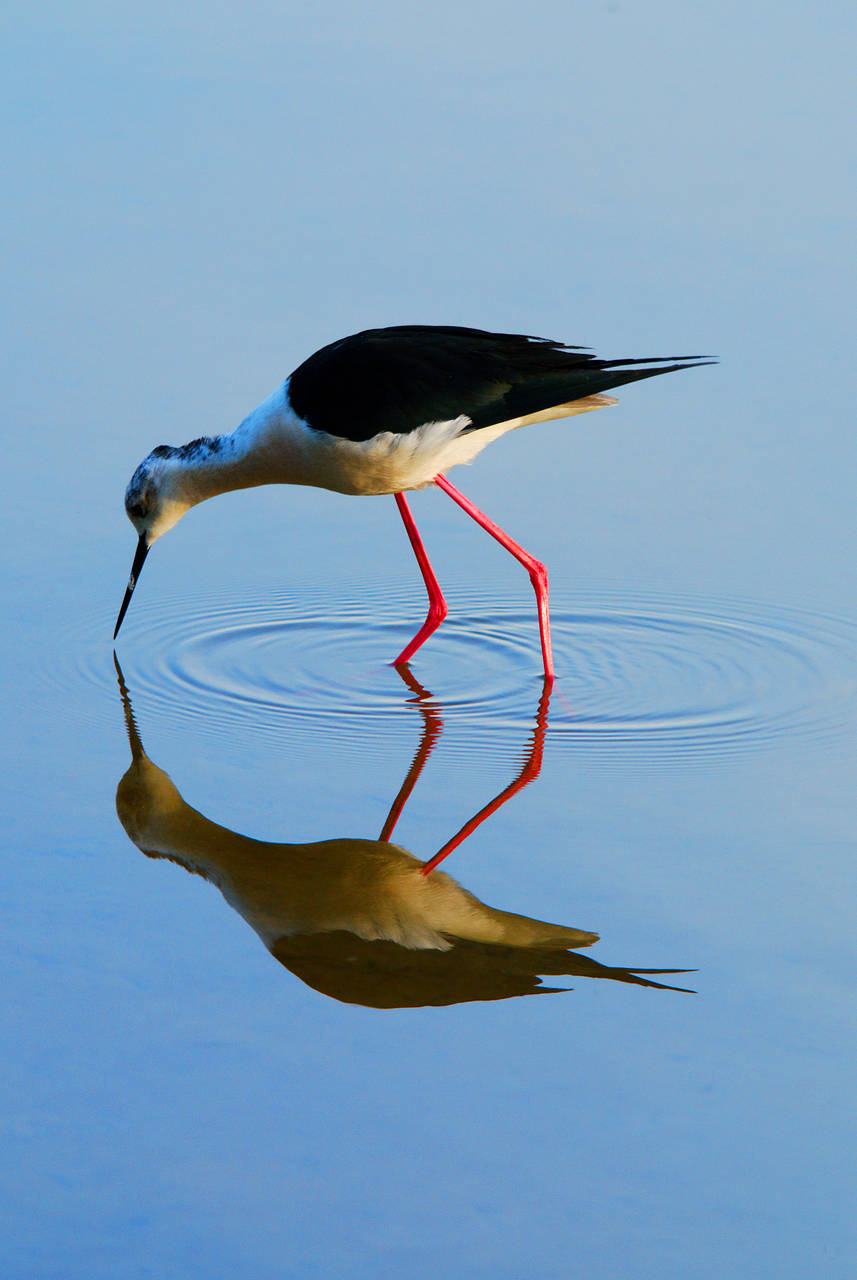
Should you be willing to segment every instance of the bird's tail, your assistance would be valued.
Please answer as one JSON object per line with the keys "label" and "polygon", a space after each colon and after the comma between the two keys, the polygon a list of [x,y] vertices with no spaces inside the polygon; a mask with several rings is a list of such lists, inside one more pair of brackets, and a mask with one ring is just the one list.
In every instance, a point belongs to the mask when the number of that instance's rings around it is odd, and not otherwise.
{"label": "bird's tail", "polygon": [[477,430],[501,422],[513,422],[517,427],[533,422],[566,416],[615,403],[615,399],[601,394],[625,384],[684,369],[716,363],[712,358],[691,356],[616,360],[604,361],[588,357],[563,369],[531,375],[509,388],[505,395],[471,416],[471,430]]}
{"label": "bird's tail", "polygon": [[582,376],[583,395],[596,394],[625,384],[663,374],[716,363],[713,358],[705,356],[627,359],[606,361],[594,360],[591,367],[584,366],[579,372]]}

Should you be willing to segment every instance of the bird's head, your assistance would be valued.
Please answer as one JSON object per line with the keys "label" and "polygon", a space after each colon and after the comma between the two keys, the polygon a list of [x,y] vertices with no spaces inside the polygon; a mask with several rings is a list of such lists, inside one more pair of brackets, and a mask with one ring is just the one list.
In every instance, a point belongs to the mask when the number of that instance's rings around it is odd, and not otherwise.
{"label": "bird's head", "polygon": [[174,526],[192,504],[183,493],[184,468],[179,464],[181,450],[162,445],[151,452],[136,469],[125,491],[125,510],[139,537],[145,537],[148,546]]}
{"label": "bird's head", "polygon": [[163,445],[153,450],[136,469],[127,487],[125,495],[125,510],[139,537],[127,589],[119,614],[114,632],[114,640],[117,635],[150,547],[156,539],[173,527],[193,503],[182,491],[182,469],[178,462],[179,450]]}

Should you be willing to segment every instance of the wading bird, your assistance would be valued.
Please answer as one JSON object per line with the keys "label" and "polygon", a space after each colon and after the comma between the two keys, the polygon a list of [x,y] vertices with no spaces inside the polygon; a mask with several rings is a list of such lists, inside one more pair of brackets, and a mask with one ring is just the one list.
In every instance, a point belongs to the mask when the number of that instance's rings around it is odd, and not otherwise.
{"label": "wading bird", "polygon": [[[569,988],[542,985],[541,976],[605,979],[646,988],[686,991],[655,979],[686,970],[607,966],[577,951],[598,941],[598,934],[494,908],[478,899],[450,876],[434,868],[482,822],[538,775],[547,721],[549,688],[543,692],[527,757],[518,777],[466,824],[428,863],[390,841],[393,828],[443,727],[442,710],[403,665],[397,669],[417,696],[424,723],[421,745],[378,839],[340,837],[311,843],[276,843],[257,840],[216,824],[186,803],[168,774],[153,763],[144,750],[122,674],[116,663],[132,760],[116,791],[117,814],[131,841],[149,857],[168,859],[213,883],[262,940],[272,955],[306,984],[338,1000],[376,1008],[446,1006],[461,1002],[557,993]],[[353,723],[359,741],[359,719]]]}
{"label": "wading bird", "polygon": [[447,607],[404,494],[435,483],[526,568],[536,593],[545,677],[553,680],[546,569],[453,486],[444,475],[452,466],[471,461],[488,443],[521,426],[585,412],[616,403],[603,392],[627,383],[707,362],[695,356],[602,361],[585,350],[538,338],[455,327],[402,326],[364,331],[326,346],[309,358],[231,434],[200,438],[181,446],[158,445],[136,469],[125,493],[125,509],[139,536],[127,589],[113,634],[116,638],[150,546],[195,504],[226,491],[272,483],[311,485],[350,495],[394,495],[426,586],[430,603],[425,623],[395,660],[396,665],[407,662],[447,615]]}

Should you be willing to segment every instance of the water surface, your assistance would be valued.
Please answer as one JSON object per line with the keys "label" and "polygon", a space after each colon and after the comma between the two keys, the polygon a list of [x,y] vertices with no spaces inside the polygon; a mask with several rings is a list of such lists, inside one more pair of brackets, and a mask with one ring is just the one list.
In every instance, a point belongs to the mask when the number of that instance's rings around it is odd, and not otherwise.
{"label": "water surface", "polygon": [[[3,572],[3,942],[0,1273],[11,1280],[434,1277],[804,1277],[853,1275],[857,609],[852,362],[841,335],[852,332],[854,16],[785,5],[697,11],[670,4],[520,8],[337,6],[183,8],[28,5],[3,18],[10,148],[0,566]],[[438,492],[414,495],[413,509],[451,608],[449,619],[403,674],[386,665],[425,616],[419,576],[393,503],[272,487],[201,505],[152,550],[119,641],[123,697],[109,642],[135,545],[120,499],[131,470],[152,447],[231,428],[315,347],[370,324],[452,322],[546,334],[620,356],[713,350],[722,363],[625,389],[615,410],[514,433],[454,481],[550,568],[558,681],[545,697],[531,587],[519,567]]]}

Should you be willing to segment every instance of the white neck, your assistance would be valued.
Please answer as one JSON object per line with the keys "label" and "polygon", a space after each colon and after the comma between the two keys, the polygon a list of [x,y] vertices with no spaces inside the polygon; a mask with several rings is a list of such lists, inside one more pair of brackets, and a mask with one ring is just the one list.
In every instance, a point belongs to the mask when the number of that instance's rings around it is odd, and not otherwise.
{"label": "white neck", "polygon": [[271,483],[311,483],[307,454],[309,430],[296,416],[289,405],[286,385],[282,385],[256,409],[230,434],[202,439],[196,447],[189,445],[171,459],[172,487],[176,500],[190,506],[223,492]]}

